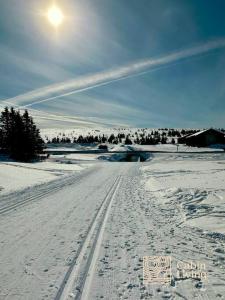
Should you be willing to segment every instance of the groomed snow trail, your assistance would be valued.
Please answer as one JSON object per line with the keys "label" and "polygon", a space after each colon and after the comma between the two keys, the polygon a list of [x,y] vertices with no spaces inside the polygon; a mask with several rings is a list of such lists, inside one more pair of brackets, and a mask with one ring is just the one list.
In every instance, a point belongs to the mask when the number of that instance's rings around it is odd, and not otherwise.
{"label": "groomed snow trail", "polygon": [[[68,271],[56,297],[56,299],[68,299],[70,295],[73,295],[73,298],[78,299],[83,298],[85,300],[89,292],[90,286],[91,278],[93,274],[93,266],[95,266],[95,263],[98,256],[98,251],[101,244],[103,234],[108,215],[110,210],[113,199],[119,186],[120,180],[120,176],[118,176],[115,181],[112,185],[108,192],[91,224],[83,243],[82,242],[81,247],[78,252],[71,267]],[[76,292],[72,292],[76,283]],[[86,296],[83,296],[84,293]]]}
{"label": "groomed snow trail", "polygon": [[[132,173],[135,168],[133,164],[107,163],[98,163],[88,171],[84,171],[56,184],[50,183],[33,190],[18,196],[16,201],[16,197],[4,197],[0,202],[1,213],[0,218],[0,236],[1,246],[0,264],[1,268],[0,277],[0,299],[35,299],[60,299],[65,293],[69,294],[77,291],[76,287],[79,283],[81,287],[85,284],[92,261],[96,259],[98,247],[102,237],[111,202],[115,196],[122,176]],[[67,282],[71,281],[71,292]],[[88,254],[88,264],[84,259]],[[80,259],[79,272],[77,266]],[[74,276],[74,271],[78,277]]]}
{"label": "groomed snow trail", "polygon": [[[73,300],[105,300],[172,299],[177,300],[184,299],[219,300],[224,299],[225,291],[224,279],[225,275],[225,235],[190,226],[189,222],[195,221],[200,217],[208,218],[213,216],[221,222],[220,228],[224,228],[224,156],[216,159],[198,155],[200,156],[178,155],[157,155],[151,162],[139,163],[111,163],[105,162],[95,163],[93,167],[60,182],[57,190],[55,183],[43,185],[37,190],[26,191],[16,200],[22,201],[15,209],[16,197],[2,199],[0,205],[3,209],[0,220],[0,300]],[[172,280],[170,285],[156,284],[143,285],[143,256],[172,256]],[[177,278],[176,263],[188,261],[199,262],[205,264],[208,277],[207,281],[190,278]]]}

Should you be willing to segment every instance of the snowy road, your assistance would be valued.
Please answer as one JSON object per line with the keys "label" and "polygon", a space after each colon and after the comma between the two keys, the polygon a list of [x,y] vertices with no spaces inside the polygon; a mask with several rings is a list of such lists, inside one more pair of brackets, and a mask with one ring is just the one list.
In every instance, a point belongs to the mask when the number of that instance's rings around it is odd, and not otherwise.
{"label": "snowy road", "polygon": [[[87,300],[104,299],[109,300],[116,299],[224,299],[225,291],[224,279],[225,275],[224,263],[225,259],[224,234],[212,235],[197,227],[191,227],[187,224],[182,200],[188,202],[188,221],[212,213],[202,203],[199,216],[195,214],[193,207],[199,205],[205,200],[209,201],[208,195],[215,195],[224,204],[223,192],[224,160],[207,162],[202,159],[159,157],[150,162],[142,163],[95,163],[93,167],[55,182],[48,183],[41,188],[32,190],[32,196],[27,192],[18,199],[4,197],[0,203],[0,245],[1,249],[0,262],[0,299],[16,300],[64,299],[78,299]],[[153,284],[143,285],[143,256],[153,256],[157,255],[171,256],[173,261],[172,269],[173,273],[171,285]],[[191,278],[181,279],[176,276],[176,262],[191,260],[205,264],[208,277],[206,281]],[[215,213],[220,217],[225,213],[217,204]],[[210,192],[202,191],[198,181],[200,178],[203,187],[210,187]],[[221,185],[218,195],[216,189],[212,190],[219,181]],[[200,187],[193,193],[192,182]],[[212,174],[215,179],[211,188],[209,184]],[[176,189],[170,187],[176,185]]]}

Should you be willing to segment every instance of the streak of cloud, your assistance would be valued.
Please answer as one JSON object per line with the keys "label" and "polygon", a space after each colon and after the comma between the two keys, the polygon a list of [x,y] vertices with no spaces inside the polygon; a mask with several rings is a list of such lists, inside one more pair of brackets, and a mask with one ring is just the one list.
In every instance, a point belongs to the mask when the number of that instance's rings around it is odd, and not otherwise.
{"label": "streak of cloud", "polygon": [[128,65],[97,73],[80,77],[67,81],[48,86],[8,99],[8,101],[16,103],[28,103],[22,106],[23,108],[50,101],[78,93],[84,92],[84,91],[108,84],[131,77],[140,75],[161,66],[165,66],[196,56],[205,54],[211,51],[225,47],[225,38],[215,40],[190,48],[174,52],[170,54],[157,58],[149,59],[133,62]]}
{"label": "streak of cloud", "polygon": [[[108,119],[93,117],[82,117],[76,116],[64,115],[57,113],[51,113],[44,111],[39,110],[37,109],[29,108],[29,110],[34,118],[36,118],[38,123],[41,124],[41,120],[55,121],[57,122],[68,123],[75,126],[79,126],[94,127],[98,126],[103,127],[110,126],[119,126],[124,127],[128,126],[127,124],[123,123],[118,123],[118,121],[106,120]],[[20,110],[24,111],[27,108],[17,105],[5,100],[4,102],[6,105],[15,107]],[[0,112],[4,109],[5,105],[4,107],[1,103],[0,106]],[[121,105],[120,108],[121,110]]]}

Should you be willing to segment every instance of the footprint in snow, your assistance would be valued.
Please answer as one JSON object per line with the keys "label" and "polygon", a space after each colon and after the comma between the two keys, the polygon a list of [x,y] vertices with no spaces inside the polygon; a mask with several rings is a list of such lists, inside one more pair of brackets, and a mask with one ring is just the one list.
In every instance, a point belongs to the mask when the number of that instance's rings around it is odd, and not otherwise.
{"label": "footprint in snow", "polygon": [[216,247],[215,252],[223,254],[225,253],[223,249],[219,248],[217,248]]}

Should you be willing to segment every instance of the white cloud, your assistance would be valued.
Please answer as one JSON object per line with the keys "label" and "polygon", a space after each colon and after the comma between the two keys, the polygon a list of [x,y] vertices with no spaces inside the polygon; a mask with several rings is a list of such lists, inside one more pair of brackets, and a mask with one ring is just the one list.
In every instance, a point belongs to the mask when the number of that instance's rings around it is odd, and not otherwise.
{"label": "white cloud", "polygon": [[125,66],[116,68],[93,74],[87,75],[70,80],[48,86],[8,99],[11,102],[16,104],[27,103],[22,107],[29,107],[33,105],[57,99],[88,90],[100,86],[109,84],[113,82],[125,79],[129,77],[137,76],[146,72],[148,72],[155,68],[162,66],[166,66],[194,56],[201,55],[213,50],[220,48],[225,47],[225,38],[215,40],[190,48],[171,53],[162,57],[137,61]]}

